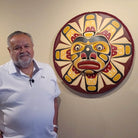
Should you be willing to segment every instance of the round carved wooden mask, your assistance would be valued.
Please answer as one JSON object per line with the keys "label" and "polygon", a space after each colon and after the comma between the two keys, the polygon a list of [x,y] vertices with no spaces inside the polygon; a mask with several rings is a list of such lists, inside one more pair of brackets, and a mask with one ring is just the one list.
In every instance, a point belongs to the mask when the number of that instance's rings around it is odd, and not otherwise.
{"label": "round carved wooden mask", "polygon": [[116,17],[108,13],[102,12],[89,12],[78,15],[66,23],[61,29],[57,35],[54,45],[53,54],[53,60],[55,68],[58,74],[65,84],[66,84],[71,88],[79,92],[90,94],[95,94],[106,92],[114,88],[120,84],[124,79],[128,73],[132,65],[134,54],[134,45],[133,40],[130,33],[125,25]]}

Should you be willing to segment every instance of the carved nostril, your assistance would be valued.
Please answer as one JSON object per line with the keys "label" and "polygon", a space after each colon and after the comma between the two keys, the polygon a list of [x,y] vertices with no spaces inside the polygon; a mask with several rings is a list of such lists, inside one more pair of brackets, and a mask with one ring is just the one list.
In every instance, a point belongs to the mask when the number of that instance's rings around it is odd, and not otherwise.
{"label": "carved nostril", "polygon": [[95,53],[91,53],[90,55],[90,59],[96,59],[96,54]]}
{"label": "carved nostril", "polygon": [[86,59],[87,57],[86,53],[82,52],[84,53],[81,53],[81,57],[82,59]]}

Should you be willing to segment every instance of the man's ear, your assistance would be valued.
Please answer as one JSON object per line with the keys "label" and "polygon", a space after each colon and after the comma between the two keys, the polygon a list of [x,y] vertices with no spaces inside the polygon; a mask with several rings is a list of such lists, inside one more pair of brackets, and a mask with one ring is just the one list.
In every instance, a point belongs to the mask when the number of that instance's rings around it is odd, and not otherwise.
{"label": "man's ear", "polygon": [[7,47],[7,48],[9,52],[10,54],[11,52],[11,51],[10,47]]}

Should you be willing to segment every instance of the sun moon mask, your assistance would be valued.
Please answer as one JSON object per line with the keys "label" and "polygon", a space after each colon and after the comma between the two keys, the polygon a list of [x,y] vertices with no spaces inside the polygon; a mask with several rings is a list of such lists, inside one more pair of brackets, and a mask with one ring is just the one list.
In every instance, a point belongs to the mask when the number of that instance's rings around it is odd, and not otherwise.
{"label": "sun moon mask", "polygon": [[59,75],[66,84],[73,89],[82,92],[90,94],[97,93],[102,93],[107,91],[117,86],[125,77],[129,71],[132,64],[134,52],[134,47],[133,40],[128,30],[124,24],[118,19],[112,15],[102,12],[91,12],[89,13],[85,13],[77,16],[64,25],[58,34],[55,41],[53,53],[53,59],[55,67]]}

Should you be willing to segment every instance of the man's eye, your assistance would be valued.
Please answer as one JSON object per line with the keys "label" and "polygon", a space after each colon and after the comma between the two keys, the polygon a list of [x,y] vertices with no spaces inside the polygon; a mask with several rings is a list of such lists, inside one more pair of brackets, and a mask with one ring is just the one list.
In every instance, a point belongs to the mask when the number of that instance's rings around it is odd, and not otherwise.
{"label": "man's eye", "polygon": [[100,44],[98,46],[97,44],[95,48],[99,51],[100,51],[104,49],[104,46]]}
{"label": "man's eye", "polygon": [[19,45],[18,47],[14,47],[13,50],[19,50],[20,49]]}
{"label": "man's eye", "polygon": [[78,51],[79,50],[81,49],[81,46],[79,45],[75,45],[74,50]]}
{"label": "man's eye", "polygon": [[23,46],[26,48],[27,48],[30,46],[28,45]]}

